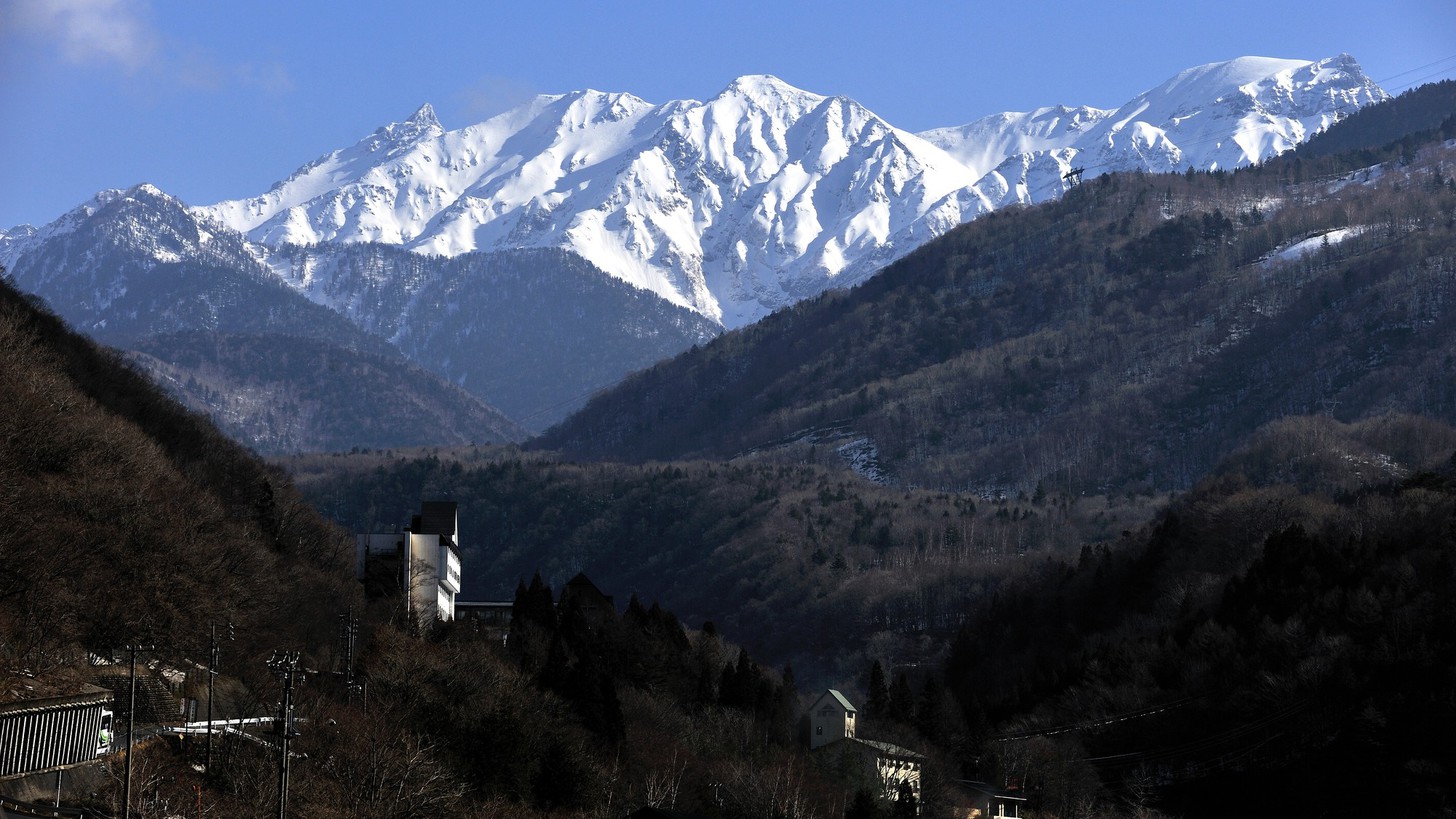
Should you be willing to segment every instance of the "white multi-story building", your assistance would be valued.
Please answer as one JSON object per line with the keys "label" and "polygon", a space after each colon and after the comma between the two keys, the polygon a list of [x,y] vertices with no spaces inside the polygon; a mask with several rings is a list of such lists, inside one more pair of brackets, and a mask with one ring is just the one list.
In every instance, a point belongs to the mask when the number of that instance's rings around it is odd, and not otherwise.
{"label": "white multi-story building", "polygon": [[450,501],[427,501],[422,503],[421,513],[413,518],[409,527],[400,532],[360,534],[356,536],[356,577],[377,590],[385,584],[406,592],[410,610],[423,626],[438,620],[453,621],[455,614],[455,598],[461,588],[460,548],[458,544],[458,504]]}

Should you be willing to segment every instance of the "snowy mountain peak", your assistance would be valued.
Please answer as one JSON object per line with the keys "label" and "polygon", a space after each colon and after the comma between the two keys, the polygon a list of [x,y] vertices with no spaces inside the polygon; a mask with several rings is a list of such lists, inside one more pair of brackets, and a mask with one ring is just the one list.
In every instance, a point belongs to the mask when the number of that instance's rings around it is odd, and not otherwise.
{"label": "snowy mountain peak", "polygon": [[799,116],[823,102],[827,97],[802,90],[770,74],[752,74],[741,76],[733,80],[708,105],[731,100],[742,100],[759,109],[793,117]]}
{"label": "snowy mountain peak", "polygon": [[771,74],[746,74],[736,78],[727,85],[721,95],[733,95],[754,97],[762,99],[773,98],[785,98],[812,97],[816,99],[824,98],[798,88]]}
{"label": "snowy mountain peak", "polygon": [[412,115],[402,122],[392,123],[379,129],[365,142],[371,145],[372,150],[396,150],[413,144],[423,139],[441,135],[444,131],[431,104],[425,102]]}
{"label": "snowy mountain peak", "polygon": [[134,198],[149,197],[162,199],[174,203],[178,203],[178,200],[160,189],[151,183],[141,183],[131,187],[122,193],[122,197],[127,198]]}
{"label": "snowy mountain peak", "polygon": [[578,130],[597,124],[615,123],[635,117],[654,106],[629,93],[605,92],[589,89],[560,96],[555,99],[566,104],[561,123],[571,130]]}
{"label": "snowy mountain peak", "polygon": [[1343,52],[1333,57],[1325,58],[1313,64],[1321,70],[1336,71],[1352,75],[1365,76],[1362,68],[1358,62],[1352,55]]}
{"label": "snowy mountain peak", "polygon": [[430,103],[426,102],[421,105],[405,122],[412,123],[425,127],[439,127],[440,124],[433,107]]}
{"label": "snowy mountain peak", "polygon": [[[923,132],[922,136],[988,177],[986,184],[1010,192],[1024,190],[1030,202],[1060,194],[1056,186],[1035,185],[1017,169],[1033,167],[1012,158],[1042,152],[1061,165],[1081,167],[1092,175],[1122,170],[1168,171],[1230,169],[1260,161],[1288,149],[1363,106],[1388,98],[1347,54],[1316,61],[1245,57],[1188,68],[1113,110],[1059,107],[987,117],[964,126]],[[1045,167],[1041,173],[1051,178],[1053,168]]]}
{"label": "snowy mountain peak", "polygon": [[0,266],[11,267],[20,256],[50,239],[66,236],[87,224],[91,218],[109,207],[123,205],[130,201],[139,201],[181,212],[184,208],[181,202],[150,183],[141,183],[126,189],[103,189],[84,202],[39,229],[28,225],[22,225],[0,233]]}
{"label": "snowy mountain peak", "polygon": [[1197,100],[1217,99],[1230,92],[1252,83],[1308,65],[1309,61],[1247,56],[1230,60],[1211,63],[1183,70],[1153,89],[1142,94],[1139,98],[1165,97],[1177,93],[1186,99]]}

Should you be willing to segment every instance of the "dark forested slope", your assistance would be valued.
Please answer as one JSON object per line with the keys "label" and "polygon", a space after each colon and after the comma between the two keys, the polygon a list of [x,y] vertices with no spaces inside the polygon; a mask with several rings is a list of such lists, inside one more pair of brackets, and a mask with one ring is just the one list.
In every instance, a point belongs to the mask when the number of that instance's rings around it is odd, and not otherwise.
{"label": "dark forested slope", "polygon": [[[1036,807],[1065,816],[1084,797],[1159,806],[1176,815],[1369,815],[1396,805],[1413,815],[1436,816],[1450,810],[1456,763],[1448,738],[1456,723],[1456,493],[1456,430],[1424,420],[1386,419],[1349,427],[1323,418],[1289,419],[1262,431],[1153,524],[1111,546],[1088,546],[1077,561],[1048,561],[971,608],[947,663],[947,682],[980,732],[981,774],[1021,780]],[[1395,471],[1375,453],[1393,446],[1430,455]],[[1336,782],[1379,782],[1379,788],[1331,788]]]}
{"label": "dark forested slope", "polygon": [[1026,564],[1052,554],[1075,555],[1082,538],[1107,539],[1146,520],[1162,498],[1069,496],[1046,492],[988,500],[949,493],[877,487],[842,471],[803,465],[685,462],[666,465],[573,464],[508,452],[464,451],[300,456],[283,461],[307,497],[325,514],[360,532],[408,518],[413,497],[447,497],[459,501],[466,599],[507,599],[518,581],[538,571],[555,586],[583,571],[606,588],[629,590],[667,606],[695,625],[710,619],[756,654],[776,663],[792,662],[803,680],[825,684],[856,675],[868,651],[930,657],[940,650],[923,637],[952,635],[963,603]]}
{"label": "dark forested slope", "polygon": [[193,410],[209,413],[222,432],[264,454],[418,445],[500,444],[524,440],[529,433],[491,406],[452,383],[393,352],[380,353],[313,341],[288,334],[219,334],[195,331],[148,336],[132,343],[129,356],[155,380]]}
{"label": "dark forested slope", "polygon": [[0,675],[24,669],[33,674],[84,663],[88,652],[103,654],[132,642],[155,642],[168,657],[196,655],[210,622],[236,622],[250,651],[261,652],[284,645],[328,644],[336,615],[356,600],[349,572],[351,547],[346,536],[304,505],[283,478],[219,433],[207,420],[183,410],[116,355],[71,332],[63,323],[3,282],[0,286],[0,379],[8,399],[0,427]]}

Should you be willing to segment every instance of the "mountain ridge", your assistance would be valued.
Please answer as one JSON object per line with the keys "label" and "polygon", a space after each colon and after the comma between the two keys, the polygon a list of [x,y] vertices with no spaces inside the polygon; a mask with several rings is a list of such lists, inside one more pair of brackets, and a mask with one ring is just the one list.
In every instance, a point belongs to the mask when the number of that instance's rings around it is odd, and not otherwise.
{"label": "mountain ridge", "polygon": [[[1391,146],[1312,161],[1293,154],[1234,174],[1104,174],[1052,203],[994,213],[937,238],[854,289],[823,294],[632,377],[532,444],[573,457],[637,461],[735,457],[828,460],[860,458],[878,481],[995,496],[1033,491],[1041,481],[1066,493],[1184,489],[1244,433],[1284,414],[1329,412],[1348,422],[1382,411],[1411,411],[1456,421],[1456,397],[1442,372],[1453,342],[1451,316],[1441,301],[1449,291],[1449,219],[1452,117],[1440,128],[1409,135]],[[1401,110],[1436,106],[1448,96],[1436,87],[1371,110],[1371,118],[1430,121]],[[1419,304],[1403,315],[1394,304]]]}
{"label": "mountain ridge", "polygon": [[[968,220],[1011,206],[1055,199],[1068,190],[1070,168],[1101,158],[1143,170],[1181,167],[1199,134],[1218,133],[1225,150],[1244,150],[1228,135],[1254,121],[1249,150],[1273,150],[1383,94],[1345,56],[1314,62],[1246,58],[1191,68],[1116,110],[1058,106],[985,119],[933,140],[898,129],[852,99],[807,92],[771,75],[744,75],[706,101],[682,100],[656,105],[629,94],[586,90],[540,97],[481,123],[446,131],[430,104],[306,165],[255,198],[189,208],[150,184],[101,193],[46,226],[0,233],[0,263],[82,328],[114,343],[147,332],[264,332],[263,321],[292,321],[293,333],[390,355],[396,351],[540,431],[631,371],[825,291],[852,286]],[[533,344],[555,357],[547,367],[528,362]],[[968,133],[986,144],[967,153]],[[1189,131],[1202,118],[1218,127]],[[106,221],[111,239],[94,232]]]}
{"label": "mountain ridge", "polygon": [[1348,54],[1317,61],[1244,58],[1189,68],[1116,109],[1059,106],[986,117],[963,126],[916,133],[900,130],[847,97],[812,94],[769,74],[739,76],[708,101],[680,100],[656,106],[629,94],[589,90],[540,97],[481,123],[446,132],[427,103],[405,121],[384,126],[360,142],[307,164],[265,194],[197,208],[265,245],[382,241],[423,253],[451,256],[477,249],[550,246],[570,248],[610,274],[733,328],[827,288],[851,285],[949,228],[1007,204],[1043,201],[1063,193],[1073,163],[1109,170],[1227,169],[1272,156],[1364,105],[1387,98]]}

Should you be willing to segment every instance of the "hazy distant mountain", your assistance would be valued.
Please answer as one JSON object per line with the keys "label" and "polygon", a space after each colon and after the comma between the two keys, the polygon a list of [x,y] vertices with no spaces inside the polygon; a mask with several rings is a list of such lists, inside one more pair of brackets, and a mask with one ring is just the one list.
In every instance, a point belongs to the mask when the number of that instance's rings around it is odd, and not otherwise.
{"label": "hazy distant mountain", "polygon": [[412,360],[489,401],[528,428],[540,431],[581,406],[592,393],[615,384],[624,376],[714,337],[720,329],[703,316],[608,276],[571,252],[551,248],[463,254],[452,258],[422,255],[379,243],[290,246],[268,254],[269,261],[299,291],[318,302],[329,305],[364,330],[386,340]]}
{"label": "hazy distant mountain", "polygon": [[59,314],[78,329],[108,343],[123,345],[144,336],[182,330],[293,334],[381,352],[389,348],[331,310],[303,299],[258,261],[243,236],[194,216],[181,202],[145,183],[124,191],[106,190],[43,228],[29,230],[0,250],[0,262],[18,287],[44,297]]}
{"label": "hazy distant mountain", "polygon": [[432,255],[526,247],[570,248],[610,274],[734,328],[828,288],[854,284],[949,228],[1008,203],[1044,201],[1066,190],[1065,173],[1075,164],[1093,175],[1106,171],[1232,168],[1267,158],[1385,94],[1345,55],[1315,62],[1247,57],[1187,70],[1115,110],[1061,107],[989,117],[967,125],[915,135],[897,129],[850,99],[816,95],[769,76],[741,76],[708,102],[685,100],[655,106],[628,94],[583,91],[541,98],[480,124],[446,132],[427,104],[402,123],[389,124],[358,143],[314,160],[262,195],[199,209],[265,245],[382,241]]}
{"label": "hazy distant mountain", "polygon": [[[144,353],[135,360],[161,378],[194,408],[206,407],[222,427],[266,453],[316,447],[376,447],[522,440],[528,433],[502,417],[496,405],[539,430],[563,418],[593,394],[629,373],[712,337],[718,329],[704,317],[608,277],[570,252],[543,250],[431,257],[376,243],[264,249],[147,184],[125,191],[106,191],[44,228],[10,232],[0,254],[17,286],[42,296],[73,325],[108,343]],[[333,362],[313,375],[300,362]],[[369,423],[358,416],[371,408],[384,416]],[[360,389],[378,397],[360,401]]]}
{"label": "hazy distant mountain", "polygon": [[139,339],[131,348],[131,360],[191,409],[209,414],[223,432],[264,454],[347,451],[351,449],[510,443],[525,440],[530,434],[492,406],[429,371],[404,361],[398,354],[381,355],[282,334],[255,335],[178,332]]}

